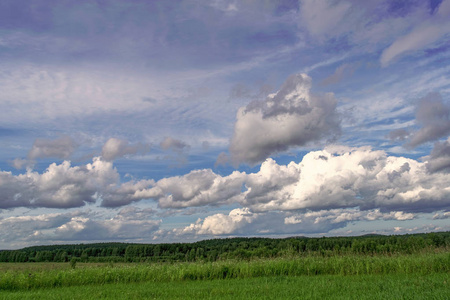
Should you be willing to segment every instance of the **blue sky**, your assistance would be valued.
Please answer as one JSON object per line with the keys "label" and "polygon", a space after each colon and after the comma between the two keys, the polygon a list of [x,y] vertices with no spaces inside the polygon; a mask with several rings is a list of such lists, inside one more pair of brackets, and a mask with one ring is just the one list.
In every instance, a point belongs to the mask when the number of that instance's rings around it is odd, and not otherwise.
{"label": "blue sky", "polygon": [[0,249],[14,249],[30,245],[113,241],[132,242],[182,242],[234,236],[321,236],[411,233],[450,230],[450,1],[287,1],[90,1],[1,1],[0,6],[0,189]]}

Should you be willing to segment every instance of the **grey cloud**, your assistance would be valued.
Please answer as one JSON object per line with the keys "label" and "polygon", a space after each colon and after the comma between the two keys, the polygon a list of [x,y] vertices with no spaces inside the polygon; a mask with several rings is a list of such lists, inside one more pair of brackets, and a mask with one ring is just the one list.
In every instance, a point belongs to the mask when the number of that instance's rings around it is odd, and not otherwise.
{"label": "grey cloud", "polygon": [[202,150],[207,151],[210,147],[210,143],[208,141],[204,141],[200,144],[202,145]]}
{"label": "grey cloud", "polygon": [[231,99],[242,98],[251,98],[252,96],[250,88],[249,88],[245,85],[241,83],[237,83],[239,84],[234,85],[231,90],[230,93],[230,97]]}
{"label": "grey cloud", "polygon": [[183,176],[179,176],[161,179],[156,183],[156,187],[163,191],[163,196],[159,197],[159,206],[163,208],[176,208],[207,205],[216,205],[235,202],[234,198],[240,195],[243,182],[245,178],[245,173],[241,173],[236,171],[225,177],[216,174],[209,169],[192,171],[188,174]]}
{"label": "grey cloud", "polygon": [[132,181],[126,182],[121,184],[114,187],[104,188],[99,192],[101,192],[100,196],[102,200],[101,205],[105,207],[118,207],[122,206],[145,199],[159,197],[161,196],[161,189],[153,187],[156,183],[152,180],[141,180],[136,182]]}
{"label": "grey cloud", "polygon": [[149,151],[149,145],[139,143],[130,145],[128,141],[116,138],[110,138],[104,145],[102,148],[102,158],[108,161],[111,161],[124,156],[128,155],[132,155],[138,153],[138,152],[145,153]]}
{"label": "grey cloud", "polygon": [[156,212],[152,209],[150,208],[146,208],[142,209],[137,207],[132,206],[129,206],[122,208],[118,213],[115,219],[128,220],[145,220],[149,218],[151,216],[155,215]]}
{"label": "grey cloud", "polygon": [[172,149],[173,151],[180,152],[184,151],[184,150],[189,148],[189,145],[180,140],[169,137],[167,137],[160,143],[160,147],[164,150],[167,150]]}
{"label": "grey cloud", "polygon": [[[80,242],[87,241],[118,240],[147,241],[151,240],[155,231],[158,230],[161,220],[154,220],[150,219],[153,213],[151,210],[132,208],[124,208],[114,217],[110,219],[92,218],[88,212],[79,212],[76,214],[66,214],[59,217],[58,222],[54,222],[47,224],[44,228],[37,226],[31,226],[34,230],[33,234],[28,237],[28,240],[67,241],[76,241]],[[49,218],[49,215],[42,215],[41,218]],[[138,213],[134,217],[132,212]]]}
{"label": "grey cloud", "polygon": [[437,213],[433,216],[433,220],[440,219],[450,219],[450,212],[444,212],[442,213]]}
{"label": "grey cloud", "polygon": [[239,109],[229,149],[232,162],[237,165],[242,163],[255,164],[260,162],[275,153],[285,151],[294,146],[302,146],[326,137],[335,138],[340,132],[340,118],[336,110],[337,101],[331,93],[318,96],[310,93],[312,81],[310,77],[305,74],[297,74],[289,77],[277,93],[269,97],[264,101],[254,101]]}
{"label": "grey cloud", "polygon": [[13,160],[9,163],[16,169],[22,169],[30,164],[30,161],[23,159],[17,158]]}
{"label": "grey cloud", "polygon": [[40,158],[56,158],[65,159],[69,158],[77,147],[78,146],[73,139],[68,136],[64,136],[55,140],[45,139],[36,139],[31,149],[28,154],[28,158],[32,160]]}
{"label": "grey cloud", "polygon": [[410,141],[405,145],[408,147],[415,147],[426,142],[433,141],[450,134],[450,107],[443,102],[442,96],[438,93],[429,93],[419,101],[416,111],[416,119],[418,123],[422,125],[422,128],[412,134]]}
{"label": "grey cloud", "polygon": [[215,166],[224,165],[228,163],[229,163],[230,158],[225,152],[221,152],[218,156],[215,163]]}
{"label": "grey cloud", "polygon": [[22,246],[19,243],[27,239],[31,239],[35,236],[37,231],[50,230],[58,227],[70,221],[74,216],[75,218],[83,214],[79,211],[74,212],[46,214],[33,216],[13,216],[5,218],[0,218],[0,226],[1,230],[0,239],[0,243],[2,243],[17,247]]}
{"label": "grey cloud", "polygon": [[397,129],[390,132],[389,131],[388,138],[391,140],[395,141],[397,140],[404,141],[410,134],[407,130],[403,129]]}
{"label": "grey cloud", "polygon": [[426,157],[427,163],[427,167],[430,172],[436,172],[441,171],[450,172],[450,137],[446,141],[442,142],[436,142],[433,149],[428,157]]}
{"label": "grey cloud", "polygon": [[80,217],[78,218],[72,218],[71,221],[55,229],[54,234],[47,235],[47,239],[52,240],[70,240],[72,241],[76,240],[81,241],[104,240],[118,239],[127,240],[145,240],[149,241],[152,237],[152,233],[159,229],[160,220],[130,220],[126,221],[114,219],[110,220],[103,220],[99,221]]}

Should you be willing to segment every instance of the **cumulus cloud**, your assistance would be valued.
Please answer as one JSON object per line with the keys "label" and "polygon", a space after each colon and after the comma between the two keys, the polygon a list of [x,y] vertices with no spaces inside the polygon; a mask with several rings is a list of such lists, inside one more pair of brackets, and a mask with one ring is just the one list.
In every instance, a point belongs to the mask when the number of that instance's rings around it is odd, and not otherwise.
{"label": "cumulus cloud", "polygon": [[73,139],[68,136],[64,136],[57,139],[52,140],[48,139],[36,139],[31,149],[28,154],[28,159],[33,160],[40,158],[54,158],[65,159],[69,158],[77,147],[78,146]]}
{"label": "cumulus cloud", "polygon": [[410,139],[406,144],[407,147],[415,147],[426,142],[433,141],[450,134],[450,108],[447,104],[443,102],[442,96],[438,93],[431,93],[420,99],[416,111],[416,121],[423,127],[412,134]]}
{"label": "cumulus cloud", "polygon": [[[272,159],[267,159],[261,166],[259,172],[248,174],[236,171],[227,176],[221,176],[208,169],[192,171],[186,175],[164,178],[154,183],[132,183],[128,200],[118,201],[114,206],[123,205],[139,199],[151,198],[157,200],[160,208],[181,208],[238,203],[256,213],[275,211],[292,211],[308,209],[314,211],[356,207],[362,210],[379,209],[384,212],[402,211],[406,214],[417,212],[431,212],[448,208],[450,203],[449,173],[429,173],[427,163],[403,157],[389,156],[383,151],[375,151],[368,147],[354,148],[333,146],[320,151],[314,151],[305,155],[300,163],[291,162],[287,165],[279,165]],[[127,199],[120,196],[119,189],[115,189],[113,195],[119,195],[119,199]]]}
{"label": "cumulus cloud", "polygon": [[356,208],[313,211],[302,213],[278,212],[269,212],[257,213],[253,212],[248,208],[238,208],[233,210],[226,214],[220,213],[205,217],[185,227],[174,230],[175,235],[180,236],[198,235],[207,236],[253,235],[267,235],[305,233],[325,233],[331,230],[344,227],[351,222],[362,221],[389,220],[397,220],[401,221],[413,219],[415,216],[410,213],[406,213],[399,211],[387,213],[381,213],[378,209],[366,211],[362,211]]}
{"label": "cumulus cloud", "polygon": [[110,138],[104,145],[102,148],[102,158],[108,161],[112,161],[118,158],[128,155],[132,155],[138,153],[138,152],[145,153],[149,151],[149,146],[145,144],[138,143],[136,144],[130,145],[128,141],[126,140],[115,138]]}
{"label": "cumulus cloud", "polygon": [[43,207],[66,208],[83,206],[87,203],[93,203],[101,199],[104,206],[113,206],[124,205],[134,201],[138,201],[142,199],[138,195],[140,190],[147,189],[155,182],[151,180],[143,180],[136,182],[131,181],[124,183],[120,183],[120,178],[119,174],[111,162],[104,161],[97,157],[93,159],[93,162],[85,165],[77,166],[71,166],[71,162],[65,161],[60,164],[53,163],[41,174],[37,172],[30,170],[23,174],[14,175],[10,172],[0,171],[0,208],[25,207]]}
{"label": "cumulus cloud", "polygon": [[275,153],[287,150],[294,146],[302,146],[325,137],[334,137],[339,134],[340,124],[340,119],[336,109],[337,102],[332,93],[317,96],[310,92],[312,81],[310,77],[305,74],[297,74],[289,77],[277,93],[269,96],[263,101],[254,101],[238,110],[234,130],[229,149],[232,162],[237,165],[242,163],[255,164],[260,162]]}
{"label": "cumulus cloud", "polygon": [[379,208],[383,210],[401,210],[407,212],[423,211],[422,212],[438,210],[449,206],[448,198],[450,194],[450,190],[447,183],[450,179],[447,174],[429,174],[425,164],[414,160],[402,157],[387,156],[384,151],[374,151],[369,148],[343,148],[337,147],[308,153],[296,167],[298,171],[298,180],[280,187],[277,191],[266,196],[262,195],[257,201],[249,201],[251,189],[245,192],[244,203],[255,211],[310,209],[314,210],[353,207],[358,207],[363,210]]}
{"label": "cumulus cloud", "polygon": [[259,206],[271,201],[272,199],[289,197],[289,195],[293,193],[293,187],[300,179],[300,175],[301,171],[299,166],[293,162],[286,166],[279,165],[272,159],[268,159],[261,165],[259,173],[249,174],[246,179],[245,184],[246,191],[244,193],[245,198],[242,198],[241,203],[246,206]]}
{"label": "cumulus cloud", "polygon": [[188,175],[160,179],[156,184],[156,188],[162,192],[162,196],[158,199],[160,208],[176,208],[207,205],[216,205],[235,202],[237,197],[239,197],[245,177],[245,173],[241,173],[236,171],[229,175],[224,177],[216,174],[209,169],[191,171]]}
{"label": "cumulus cloud", "polygon": [[71,166],[69,161],[65,161],[58,165],[54,163],[49,166],[42,174],[28,170],[26,173],[15,176],[8,172],[0,172],[1,181],[0,188],[1,192],[0,201],[0,207],[4,208],[21,206],[66,207],[75,207],[84,205],[86,203],[95,202],[95,195],[98,189],[98,185],[103,186],[113,183],[116,183],[119,179],[118,173],[113,169],[111,164],[105,163],[99,160],[95,160],[92,164],[88,164],[85,166]]}
{"label": "cumulus cloud", "polygon": [[[362,211],[379,209],[382,213],[403,212],[389,217],[399,220],[412,218],[411,213],[430,212],[449,209],[450,189],[448,185],[450,174],[443,172],[429,173],[429,163],[402,157],[389,156],[383,151],[375,151],[367,147],[353,148],[335,146],[306,154],[300,163],[291,162],[287,165],[279,165],[272,159],[267,159],[261,166],[258,172],[249,174],[236,171],[226,176],[218,175],[209,169],[195,170],[185,175],[164,178],[156,182],[152,180],[132,181],[121,183],[119,174],[110,162],[95,158],[92,163],[80,166],[72,166],[66,161],[58,165],[53,163],[41,174],[28,170],[25,174],[13,175],[9,172],[0,172],[0,208],[25,207],[48,207],[65,208],[82,206],[86,203],[101,201],[101,205],[107,207],[119,207],[145,199],[152,199],[158,202],[159,207],[165,209],[179,209],[193,207],[238,204],[254,213],[283,212],[293,212],[301,210],[319,211],[324,210],[357,208]],[[123,216],[134,213],[124,211]]]}

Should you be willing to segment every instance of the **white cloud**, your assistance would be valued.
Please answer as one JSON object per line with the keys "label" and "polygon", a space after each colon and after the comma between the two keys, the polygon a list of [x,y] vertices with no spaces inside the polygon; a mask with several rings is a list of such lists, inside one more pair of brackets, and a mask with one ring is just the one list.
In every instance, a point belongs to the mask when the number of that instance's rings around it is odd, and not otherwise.
{"label": "white cloud", "polygon": [[[259,211],[309,209],[313,210],[352,207],[359,207],[364,210],[369,209],[381,208],[385,210],[419,211],[432,211],[444,208],[450,205],[447,199],[450,195],[450,190],[447,183],[450,178],[444,174],[429,174],[425,164],[408,158],[388,156],[384,151],[373,151],[369,148],[328,148],[322,151],[309,152],[298,165],[299,178],[295,182],[282,186],[278,191],[259,198],[257,202],[245,202],[252,210]],[[248,201],[249,197],[246,193],[243,201]]]}
{"label": "white cloud", "polygon": [[255,101],[239,109],[229,150],[232,162],[237,165],[242,163],[255,164],[262,161],[274,153],[285,151],[294,146],[302,146],[325,137],[332,137],[340,133],[340,121],[336,109],[337,101],[331,93],[319,96],[311,94],[310,90],[312,82],[311,78],[305,74],[297,74],[289,77],[277,93],[268,97],[265,101]]}
{"label": "white cloud", "polygon": [[[322,210],[357,207],[362,210],[379,209],[386,211],[404,211],[404,215],[391,216],[394,218],[409,218],[411,212],[431,212],[449,207],[450,189],[448,185],[450,174],[442,173],[429,174],[426,163],[403,157],[389,156],[383,151],[375,151],[368,147],[353,148],[333,146],[321,151],[314,151],[305,155],[300,163],[291,162],[287,165],[280,165],[271,159],[265,161],[258,172],[249,174],[236,171],[227,176],[221,176],[208,169],[192,171],[189,174],[161,179],[154,184],[148,183],[150,187],[145,189],[145,184],[139,187],[132,187],[133,199],[152,198],[158,200],[160,208],[180,208],[238,203],[254,212],[285,211],[293,211],[301,209]],[[123,204],[130,203],[124,200]]]}
{"label": "white cloud", "polygon": [[232,210],[227,214],[220,213],[205,217],[183,228],[174,229],[173,233],[178,237],[193,236],[222,236],[245,235],[290,234],[303,233],[325,233],[333,229],[345,227],[349,222],[384,220],[396,220],[403,221],[412,219],[416,216],[399,211],[387,213],[381,213],[379,209],[363,211],[356,208],[310,211],[303,213],[277,212],[270,212],[256,213],[247,208],[238,208]]}
{"label": "white cloud", "polygon": [[86,165],[78,166],[71,166],[70,161],[65,161],[60,164],[52,163],[42,174],[28,169],[25,174],[14,175],[10,172],[0,171],[0,207],[5,208],[18,207],[22,206],[27,207],[45,207],[66,208],[83,206],[87,203],[93,203],[102,198],[102,204],[106,206],[115,206],[128,204],[133,201],[137,201],[143,199],[138,196],[140,190],[147,189],[154,184],[154,180],[142,180],[138,182],[131,181],[121,184],[119,174],[111,162],[104,161],[97,157],[93,159],[93,162]]}
{"label": "white cloud", "polygon": [[205,235],[222,235],[235,233],[238,230],[252,222],[257,216],[249,211],[249,210],[245,208],[243,209],[235,209],[231,211],[228,215],[222,214],[217,214],[207,217],[203,220],[199,219],[195,224],[191,224],[183,229],[179,234],[184,234],[189,233]]}

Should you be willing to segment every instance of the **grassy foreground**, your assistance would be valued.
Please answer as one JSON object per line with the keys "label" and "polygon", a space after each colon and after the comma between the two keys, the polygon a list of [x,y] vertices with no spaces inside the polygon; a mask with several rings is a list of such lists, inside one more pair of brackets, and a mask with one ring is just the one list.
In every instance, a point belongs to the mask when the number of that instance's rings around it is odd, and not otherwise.
{"label": "grassy foreground", "polygon": [[142,283],[95,285],[42,289],[11,292],[0,292],[0,299],[448,299],[450,284],[448,274],[438,273],[426,276],[408,275],[354,275],[348,276],[334,275],[287,277],[268,277],[222,280],[192,281],[153,282]]}
{"label": "grassy foreground", "polygon": [[307,298],[360,299],[447,299],[450,292],[450,253],[446,252],[391,256],[366,256],[350,255],[346,256],[281,258],[269,260],[239,261],[225,261],[209,263],[109,264],[78,264],[74,270],[67,264],[24,264],[8,263],[0,264],[0,299],[99,299],[103,298],[114,299],[134,298],[141,299],[206,299],[303,299]]}

